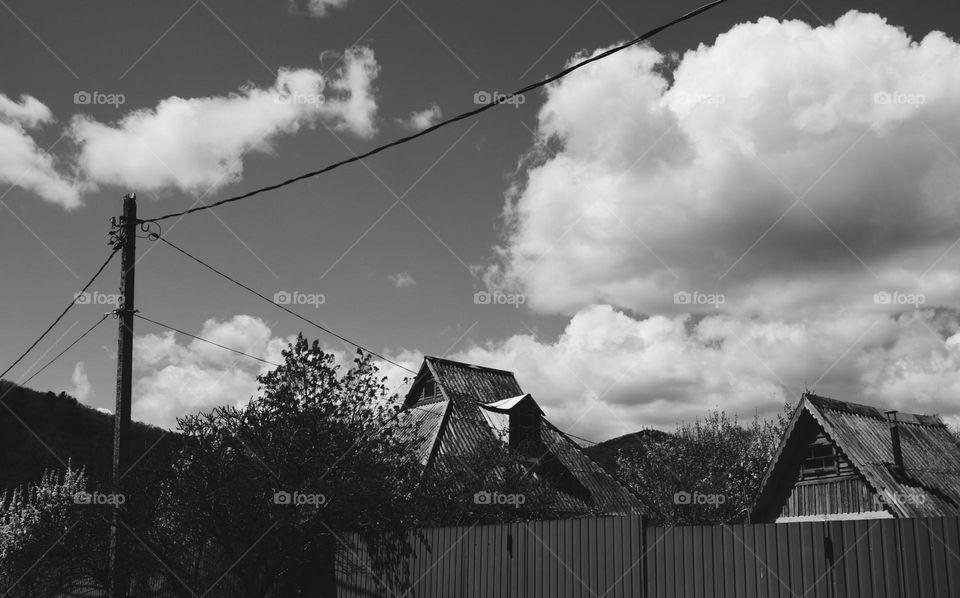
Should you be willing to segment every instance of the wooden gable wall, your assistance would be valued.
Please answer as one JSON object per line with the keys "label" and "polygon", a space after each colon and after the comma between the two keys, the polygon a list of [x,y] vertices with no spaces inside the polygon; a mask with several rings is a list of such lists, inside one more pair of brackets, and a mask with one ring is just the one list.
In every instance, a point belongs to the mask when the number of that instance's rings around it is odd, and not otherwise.
{"label": "wooden gable wall", "polygon": [[781,467],[778,488],[766,510],[768,514],[767,520],[791,517],[837,515],[874,512],[884,510],[877,496],[835,444],[828,438],[816,420],[808,413],[804,413],[794,429],[789,448],[781,457]]}

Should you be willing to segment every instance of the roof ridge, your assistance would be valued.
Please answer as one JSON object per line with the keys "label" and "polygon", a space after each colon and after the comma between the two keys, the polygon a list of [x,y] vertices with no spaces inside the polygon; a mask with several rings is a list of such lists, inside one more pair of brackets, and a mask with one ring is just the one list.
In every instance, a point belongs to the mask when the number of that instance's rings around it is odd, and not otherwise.
{"label": "roof ridge", "polygon": [[[886,409],[885,407],[837,399],[808,392],[804,392],[803,397],[819,408],[845,412],[864,417],[872,417],[883,420],[887,419],[885,414],[889,411],[896,411],[898,415],[898,424],[915,425],[925,427],[941,427],[945,425],[938,415],[920,414],[897,410]],[[913,421],[903,419],[904,417],[911,418]],[[872,413],[866,413],[862,411],[869,411]]]}
{"label": "roof ridge", "polygon": [[424,360],[428,360],[436,362],[441,362],[458,366],[463,367],[483,370],[493,372],[501,373],[515,376],[513,371],[496,368],[463,362],[441,357],[429,355],[424,355]]}

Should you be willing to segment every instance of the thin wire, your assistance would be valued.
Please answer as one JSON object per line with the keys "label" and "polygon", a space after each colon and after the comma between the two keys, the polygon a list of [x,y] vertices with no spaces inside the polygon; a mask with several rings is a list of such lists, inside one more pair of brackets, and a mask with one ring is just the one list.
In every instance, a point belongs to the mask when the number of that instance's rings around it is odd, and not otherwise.
{"label": "thin wire", "polygon": [[27,354],[39,344],[46,336],[62,319],[66,315],[76,302],[78,297],[87,291],[87,290],[104,270],[121,247],[121,245],[117,244],[106,260],[81,290],[75,295],[73,299],[54,321],[47,328],[15,361],[0,374],[1,379],[8,373],[21,361],[25,358]]}
{"label": "thin wire", "polygon": [[108,312],[102,316],[100,320],[99,320],[89,328],[69,345],[23,382],[18,385],[23,386],[29,383],[32,379],[38,375],[51,365],[74,346],[82,340],[110,316],[112,312]]}
{"label": "thin wire", "polygon": [[563,433],[568,436],[591,444],[596,445],[600,444],[598,442],[583,438],[570,433],[561,431]]}
{"label": "thin wire", "polygon": [[132,314],[138,318],[189,337],[218,347],[235,353],[276,367],[281,367],[281,365],[262,358],[247,354],[247,353],[223,345],[196,335],[194,335],[169,325],[158,322],[138,313]]}
{"label": "thin wire", "polygon": [[209,204],[204,205],[150,219],[141,220],[141,222],[156,222],[214,208],[287,186],[299,181],[317,176],[351,163],[360,161],[393,147],[407,143],[454,123],[475,116],[501,104],[507,103],[515,97],[525,94],[554,82],[587,65],[643,42],[666,29],[696,16],[727,1],[716,0],[667,23],[650,30],[630,41],[584,60],[540,81],[528,85],[512,93],[494,96],[491,102],[477,108],[447,119],[416,133],[400,138],[359,155],[355,155],[315,171],[309,172],[281,182]]}
{"label": "thin wire", "polygon": [[220,276],[250,292],[278,308],[360,350],[364,351],[384,361],[415,375],[416,372],[335,332],[328,328],[310,320],[286,307],[272,300],[258,291],[242,283],[212,266],[169,241],[159,234],[153,232],[150,239],[159,240]]}

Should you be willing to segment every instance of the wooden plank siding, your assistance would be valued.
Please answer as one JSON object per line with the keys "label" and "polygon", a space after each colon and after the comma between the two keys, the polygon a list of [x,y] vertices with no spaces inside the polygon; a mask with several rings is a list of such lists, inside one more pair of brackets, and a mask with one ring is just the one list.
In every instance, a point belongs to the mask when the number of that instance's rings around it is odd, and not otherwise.
{"label": "wooden plank siding", "polygon": [[780,517],[803,516],[868,512],[882,509],[871,489],[856,475],[805,482],[798,482],[792,489],[788,498],[781,511]]}
{"label": "wooden plank siding", "polygon": [[[449,527],[421,530],[423,542],[416,542],[409,566],[408,587],[378,588],[377,576],[359,566],[341,577],[340,597],[390,596],[397,598],[700,598],[955,598],[960,596],[960,518],[890,519],[769,524],[643,528],[639,516],[614,516],[498,525]],[[348,557],[359,559],[361,552]]]}

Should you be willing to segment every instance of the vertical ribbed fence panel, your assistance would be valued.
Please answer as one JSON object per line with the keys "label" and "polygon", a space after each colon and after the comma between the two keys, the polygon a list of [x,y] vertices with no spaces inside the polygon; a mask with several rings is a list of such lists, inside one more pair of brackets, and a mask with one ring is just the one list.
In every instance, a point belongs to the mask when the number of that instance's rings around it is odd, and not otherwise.
{"label": "vertical ribbed fence panel", "polygon": [[864,520],[771,524],[643,528],[640,517],[623,516],[424,529],[410,535],[411,557],[403,562],[406,584],[384,587],[384,581],[399,577],[373,569],[361,548],[341,556],[352,563],[341,575],[340,596],[355,598],[392,595],[398,598],[630,598],[945,598],[960,598],[960,518]]}
{"label": "vertical ribbed fence panel", "polygon": [[[388,584],[389,572],[376,571],[362,547],[341,552],[340,597],[367,598],[374,596],[393,596],[400,598],[630,598],[642,595],[644,568],[642,558],[643,527],[640,516],[612,516],[606,517],[423,529],[408,536],[413,555],[408,558],[407,585]],[[355,536],[350,544],[360,544]]]}
{"label": "vertical ribbed fence panel", "polygon": [[660,598],[797,598],[960,598],[960,517],[947,518],[864,520],[696,527],[651,527],[646,530],[646,596]]}

